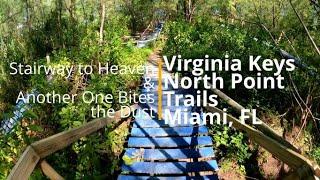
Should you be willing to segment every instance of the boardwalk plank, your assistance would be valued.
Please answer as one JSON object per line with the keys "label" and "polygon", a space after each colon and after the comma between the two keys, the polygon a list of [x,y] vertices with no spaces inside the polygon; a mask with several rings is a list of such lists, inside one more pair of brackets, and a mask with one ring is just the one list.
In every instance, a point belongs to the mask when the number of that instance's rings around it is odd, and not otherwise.
{"label": "boardwalk plank", "polygon": [[[120,180],[134,180],[138,179],[145,180],[150,179],[165,180],[214,179],[218,179],[217,174],[200,176],[198,173],[193,176],[189,176],[191,172],[196,173],[206,171],[214,172],[218,170],[217,162],[215,158],[212,139],[208,136],[209,132],[207,127],[202,125],[195,125],[189,120],[199,117],[194,115],[193,112],[199,113],[202,120],[202,113],[201,108],[191,107],[184,103],[187,100],[185,95],[196,96],[196,90],[192,89],[183,89],[179,86],[177,89],[173,89],[172,85],[165,87],[165,80],[169,78],[172,74],[162,70],[162,78],[159,83],[158,76],[159,70],[156,64],[154,65],[147,64],[149,72],[144,75],[140,89],[140,93],[148,96],[151,101],[139,104],[140,107],[135,112],[130,135],[124,155],[136,161],[131,164],[122,164],[122,174],[117,178]],[[158,121],[158,107],[160,96],[162,100],[162,119]],[[165,118],[171,118],[163,112],[170,112],[171,117],[175,119],[174,123],[166,124]],[[162,85],[162,97],[158,91],[160,82]],[[167,94],[171,94],[171,104],[168,104],[169,99]],[[182,117],[179,123],[175,115]],[[152,83],[153,88],[149,89],[148,83]],[[193,159],[193,162],[185,162],[186,159]],[[152,72],[149,70],[155,70]],[[179,106],[174,106],[176,104]]]}
{"label": "boardwalk plank", "polygon": [[[137,111],[137,112],[134,116],[135,119],[133,123],[133,127],[165,127],[186,126],[194,126],[194,123],[190,122],[191,118],[193,118],[193,116],[190,109],[188,112],[182,112],[170,111],[170,115],[165,111],[163,111],[162,116],[163,116],[162,120],[158,120],[158,114],[157,109],[153,109],[153,108],[148,109],[150,107],[145,107],[143,108],[148,110],[147,111]],[[178,120],[176,115],[179,115],[180,119],[180,123]],[[173,120],[170,118],[175,118],[175,121],[171,122],[170,120]],[[168,121],[167,125],[165,120],[165,118],[166,120],[167,119]],[[201,118],[202,114],[201,112],[200,115],[200,119]]]}
{"label": "boardwalk plank", "polygon": [[194,149],[142,149],[130,148],[126,149],[125,155],[131,158],[140,157],[142,157],[144,161],[165,160],[176,160],[180,159],[201,158],[211,158],[215,157],[213,148],[211,147],[202,147],[204,148]]}
{"label": "boardwalk plank", "polygon": [[180,125],[179,123],[166,124],[164,120],[160,120],[154,119],[148,118],[150,119],[136,119],[133,123],[133,127],[146,128],[151,128],[168,127],[192,127],[197,125],[194,125],[189,122],[185,123],[183,121]]}
{"label": "boardwalk plank", "polygon": [[178,137],[152,138],[142,137],[144,138],[138,137],[130,137],[128,141],[128,147],[146,148],[161,147],[165,148],[166,147],[170,148],[171,147],[180,147],[201,146],[209,146],[213,145],[211,138],[212,137],[206,136],[203,136],[199,137]]}
{"label": "boardwalk plank", "polygon": [[134,163],[131,165],[125,165],[125,163],[122,167],[122,171],[134,173],[155,174],[155,175],[166,174],[185,174],[191,172],[211,171],[215,171],[218,170],[218,166],[216,160],[209,160],[211,161],[201,162],[138,162]]}
{"label": "boardwalk plank", "polygon": [[204,135],[208,134],[208,128],[205,126],[200,126],[196,127],[177,127],[151,128],[132,128],[131,132],[131,136],[136,136],[140,137],[144,136],[149,137],[171,136],[191,136],[199,134],[200,135]]}
{"label": "boardwalk plank", "polygon": [[218,176],[217,175],[201,176],[178,176],[166,177],[156,176],[154,177],[144,176],[120,175],[118,178],[118,180],[218,180]]}

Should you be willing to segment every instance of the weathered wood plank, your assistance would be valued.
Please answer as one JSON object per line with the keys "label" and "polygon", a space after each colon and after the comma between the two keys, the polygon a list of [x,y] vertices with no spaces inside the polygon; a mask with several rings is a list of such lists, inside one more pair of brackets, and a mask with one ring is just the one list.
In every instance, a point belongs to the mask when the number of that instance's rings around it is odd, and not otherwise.
{"label": "weathered wood plank", "polygon": [[[166,103],[161,106],[162,107],[162,111],[164,112],[168,111],[173,112],[178,111],[183,112],[187,112],[194,111],[192,110],[197,108],[193,107],[187,107],[182,105],[176,106],[167,106],[167,103]],[[148,108],[156,111],[157,113],[158,111],[158,103],[160,102],[156,102],[154,103],[150,103],[148,104]]]}
{"label": "weathered wood plank", "polygon": [[[173,95],[171,97],[165,93],[167,91],[161,91],[163,92],[162,97],[162,103],[164,106],[168,104],[170,99],[171,101],[170,105],[171,104],[176,104],[183,105],[186,99],[184,98],[179,97],[179,94]],[[140,93],[150,97],[149,102],[145,105],[157,105],[157,104],[159,101],[159,97],[157,93],[151,91],[147,93]]]}
{"label": "weathered wood plank", "polygon": [[153,128],[132,128],[131,132],[131,136],[146,137],[157,137],[176,136],[191,136],[199,134],[200,135],[204,135],[208,134],[208,128],[205,126],[200,126],[196,127],[173,127]]}
{"label": "weathered wood plank", "polygon": [[213,144],[210,136],[202,136],[200,137],[170,137],[154,138],[150,138],[130,137],[128,141],[128,147],[135,147],[139,148],[144,147],[144,148],[163,147],[169,147],[167,148],[174,147],[178,147],[183,148],[181,147],[200,146],[212,146]]}
{"label": "weathered wood plank", "polygon": [[[296,152],[290,148],[288,148],[274,139],[271,138],[264,134],[264,133],[257,130],[246,124],[242,124],[239,120],[230,115],[227,115],[227,120],[232,122],[234,127],[239,130],[245,131],[248,136],[255,142],[264,148],[280,160],[282,161],[291,167],[295,169],[305,166],[311,169],[312,175],[315,173],[315,168],[309,160],[300,154]],[[222,116],[223,112],[223,111],[215,107],[205,107],[208,111],[220,113]]]}
{"label": "weathered wood plank", "polygon": [[188,127],[197,126],[195,125],[190,124],[192,123],[182,121],[181,124],[177,123],[166,124],[164,120],[150,119],[136,119],[133,123],[133,127],[146,128],[153,128],[170,127]]}
{"label": "weathered wood plank", "polygon": [[133,121],[133,127],[136,128],[153,128],[166,127],[170,127],[163,122],[165,121],[158,120],[156,119],[154,120],[150,118],[149,120],[141,119],[137,119]]}
{"label": "weathered wood plank", "polygon": [[[190,118],[188,117],[192,117],[191,113],[189,112],[180,113],[181,117],[181,121],[180,123],[177,121],[173,122],[169,122],[167,125],[165,120],[158,120],[157,116],[156,118],[157,113],[156,111],[152,111],[150,114],[144,113],[139,113],[134,116],[135,120],[133,122],[133,127],[140,127],[147,128],[147,127],[151,128],[170,127],[190,127],[195,126],[197,125],[193,125],[189,120]],[[165,119],[169,117],[165,114],[162,115],[164,116],[163,118]],[[174,117],[174,112],[171,112],[171,116]],[[186,115],[186,120],[185,118]]]}
{"label": "weathered wood plank", "polygon": [[142,159],[146,161],[162,160],[176,160],[180,159],[201,158],[213,158],[215,157],[213,148],[211,147],[201,147],[203,148],[195,149],[140,149],[132,148],[126,149],[125,155],[133,159],[138,157],[142,157]]}
{"label": "weathered wood plank", "polygon": [[218,180],[218,176],[217,175],[199,176],[174,176],[170,177],[166,176],[167,177],[156,176],[152,177],[148,176],[142,176],[124,175],[120,175],[118,178],[118,180],[148,180],[152,179],[157,180]]}
{"label": "weathered wood plank", "polygon": [[36,142],[31,145],[33,148],[41,158],[43,158],[51,154],[68,146],[74,142],[80,139],[80,138],[90,134],[104,127],[108,124],[115,122],[117,122],[121,120],[121,115],[125,115],[134,111],[132,110],[136,108],[136,105],[132,105],[130,109],[124,109],[122,112],[118,111],[115,113],[114,118],[103,118],[94,120],[87,123],[79,127],[66,131],[57,134],[41,140]]}
{"label": "weathered wood plank", "polygon": [[303,166],[299,168],[294,170],[282,179],[287,180],[315,180],[315,178],[312,174],[311,176],[312,173],[309,167]]}
{"label": "weathered wood plank", "polygon": [[[292,149],[294,151],[299,152],[299,150],[293,145],[284,139],[279,135],[271,128],[262,121],[261,120],[262,124],[259,124],[255,125],[255,127],[265,134],[269,136],[271,138],[280,143],[288,148]],[[240,112],[245,108],[228,96],[221,91],[217,89],[211,89],[212,91],[236,110],[236,111]],[[250,116],[252,117],[251,113]]]}
{"label": "weathered wood plank", "polygon": [[122,167],[122,171],[127,172],[135,173],[152,174],[158,175],[163,174],[185,174],[191,172],[212,171],[216,171],[219,169],[216,160],[209,160],[211,161],[199,162],[138,162],[134,163],[131,165],[123,165]]}
{"label": "weathered wood plank", "polygon": [[27,180],[32,173],[37,164],[40,159],[40,157],[39,156],[31,146],[28,146],[21,156],[18,161],[14,167],[11,171],[10,174],[7,179],[10,180]]}
{"label": "weathered wood plank", "polygon": [[40,166],[43,172],[49,179],[54,180],[64,180],[64,178],[58,173],[44,160],[40,163]]}

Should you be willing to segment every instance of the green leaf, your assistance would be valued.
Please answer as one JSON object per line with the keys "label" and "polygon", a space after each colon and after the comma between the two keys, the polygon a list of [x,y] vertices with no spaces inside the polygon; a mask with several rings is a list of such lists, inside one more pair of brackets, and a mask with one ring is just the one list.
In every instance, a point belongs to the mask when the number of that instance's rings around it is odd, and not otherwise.
{"label": "green leaf", "polygon": [[41,126],[37,125],[29,125],[28,127],[31,131],[42,132],[43,130],[43,128]]}
{"label": "green leaf", "polygon": [[130,156],[124,155],[122,159],[123,159],[124,163],[127,165],[132,165],[134,163],[134,159],[129,157]]}
{"label": "green leaf", "polygon": [[73,124],[74,127],[78,127],[82,125],[82,122],[78,121],[74,121]]}

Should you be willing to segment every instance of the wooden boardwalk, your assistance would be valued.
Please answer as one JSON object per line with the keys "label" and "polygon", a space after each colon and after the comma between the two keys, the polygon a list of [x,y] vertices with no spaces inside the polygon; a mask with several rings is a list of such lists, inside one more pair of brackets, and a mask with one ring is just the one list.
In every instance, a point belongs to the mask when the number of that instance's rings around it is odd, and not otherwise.
{"label": "wooden boardwalk", "polygon": [[[160,67],[161,71],[157,72],[157,61],[151,62],[146,66],[156,71],[153,73],[146,73],[144,78],[149,78],[154,84],[154,89],[148,89],[145,80],[142,84],[141,93],[147,95],[152,95],[152,97],[156,101],[137,105],[131,105],[129,109],[122,110],[115,113],[113,118],[102,118],[93,120],[78,127],[65,131],[56,134],[32,143],[27,147],[10,173],[7,179],[12,180],[18,179],[27,180],[37,167],[41,168],[42,172],[50,179],[64,179],[45,159],[50,155],[58,151],[68,147],[73,143],[77,142],[80,138],[87,136],[113,123],[118,123],[123,121],[122,115],[128,116],[132,114],[132,110],[135,110],[135,118],[132,124],[130,134],[123,158],[122,171],[118,178],[119,180],[150,179],[170,180],[203,179],[218,179],[216,174],[218,167],[214,154],[212,138],[208,135],[208,130],[206,126],[174,123],[169,124],[165,124],[166,116],[158,120],[158,114],[161,118],[165,110],[170,113],[179,112],[180,109],[187,109],[180,114],[190,115],[191,111],[201,113],[201,110],[193,107],[184,107],[182,102],[187,99],[180,99],[178,95],[195,95],[195,91],[191,89],[186,90],[180,89],[175,90],[171,87],[164,87],[160,86],[171,74],[167,72]],[[320,176],[320,169],[318,165],[301,155],[293,145],[283,139],[268,126],[264,124],[257,126],[257,129],[246,124],[242,124],[240,120],[228,114],[227,120],[233,123],[233,127],[246,133],[250,139],[268,151],[277,158],[289,166],[293,170],[284,178],[289,179],[318,179]],[[211,90],[236,110],[241,111],[244,107],[239,104],[222,92],[216,89]],[[166,92],[170,92],[174,94],[173,100],[177,100],[178,107],[170,107],[165,103],[169,100],[166,96],[162,97]],[[205,106],[207,111],[221,114],[224,112],[217,108]],[[139,113],[142,109],[147,109],[144,113]],[[157,116],[151,117],[152,114]]]}
{"label": "wooden boardwalk", "polygon": [[[179,180],[194,179],[218,179],[216,173],[218,166],[215,158],[212,139],[208,134],[208,130],[206,126],[191,125],[190,123],[180,124],[174,123],[166,124],[163,118],[159,121],[158,115],[163,114],[166,109],[173,113],[179,108],[184,109],[183,113],[189,113],[195,111],[200,112],[198,108],[174,107],[167,107],[167,100],[166,96],[160,97],[159,82],[164,83],[164,79],[172,75],[163,69],[161,70],[162,78],[160,82],[157,61],[147,63],[147,69],[152,70],[153,73],[147,72],[144,77],[143,83],[141,87],[141,93],[152,96],[155,101],[152,103],[139,104],[139,108],[135,111],[135,118],[133,121],[130,135],[124,155],[126,159],[130,159],[129,162],[124,161],[122,167],[122,172],[118,178],[119,180],[150,179],[175,179]],[[175,95],[182,94],[190,94],[194,95],[195,90],[172,90],[172,87],[162,87],[160,91],[174,91]],[[145,85],[149,79],[154,85],[154,89],[149,89]],[[162,113],[158,111],[159,99],[161,100],[161,104]],[[157,115],[152,118],[151,115]]]}

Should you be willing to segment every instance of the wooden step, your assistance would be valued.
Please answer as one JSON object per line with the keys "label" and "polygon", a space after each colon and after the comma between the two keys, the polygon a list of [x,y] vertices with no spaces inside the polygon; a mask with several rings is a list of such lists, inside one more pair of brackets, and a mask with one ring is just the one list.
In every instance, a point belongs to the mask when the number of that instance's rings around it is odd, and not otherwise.
{"label": "wooden step", "polygon": [[[140,179],[145,180],[149,179],[170,180],[205,179],[218,179],[217,175],[213,175],[218,168],[214,153],[212,139],[208,135],[208,128],[204,126],[194,125],[189,122],[192,112],[197,112],[201,114],[201,108],[186,107],[184,104],[185,98],[179,98],[178,106],[175,107],[167,105],[168,98],[165,94],[169,92],[173,93],[171,101],[175,104],[175,100],[178,100],[178,96],[185,95],[196,95],[196,90],[184,89],[180,88],[175,89],[170,85],[165,88],[165,79],[170,78],[171,74],[163,71],[161,82],[158,81],[158,71],[157,66],[151,65],[150,69],[154,69],[155,72],[145,74],[144,78],[151,78],[151,81],[146,81],[142,78],[142,84],[140,89],[141,94],[152,95],[154,103],[139,104],[140,107],[135,112],[131,132],[124,155],[137,160],[132,164],[122,165],[122,174],[117,178],[121,180],[133,180]],[[170,110],[172,116],[180,109],[181,121],[181,125],[174,121],[174,124],[165,124],[165,120],[166,116],[162,113],[162,120],[158,120],[158,107],[159,101],[158,86],[160,82],[162,85],[162,111]],[[143,84],[152,82],[153,88],[151,89]],[[186,122],[184,122],[185,115],[187,115]],[[187,160],[194,160],[194,162],[186,161]],[[146,112],[141,110],[146,108]]]}
{"label": "wooden step", "polygon": [[[148,80],[151,79],[151,81],[157,81],[158,79],[158,74],[159,76],[158,72],[154,71],[153,73],[147,74],[144,76],[143,75],[143,79],[145,82],[147,78]],[[165,73],[167,74],[162,74],[162,78],[165,79],[171,78],[171,74]]]}
{"label": "wooden step", "polygon": [[[195,92],[185,89],[180,88],[176,89],[172,89],[172,87],[165,88],[167,87],[163,86],[162,89],[163,93],[167,94],[174,93],[172,96],[180,94],[188,94],[195,95]],[[150,93],[151,92],[157,94],[158,92],[158,88],[159,87],[155,88],[150,89],[153,91],[146,91],[149,89],[142,86],[141,90],[142,94],[146,93]]]}
{"label": "wooden step", "polygon": [[126,149],[125,155],[133,159],[139,157],[143,159],[143,161],[154,161],[159,160],[157,161],[176,160],[182,159],[199,158],[213,158],[215,157],[213,148],[211,147],[201,147],[203,148],[193,149],[142,149],[130,148]]}
{"label": "wooden step", "polygon": [[131,132],[131,136],[136,136],[141,137],[145,136],[146,137],[156,137],[175,136],[185,136],[202,135],[206,135],[208,134],[208,130],[206,126],[200,126],[196,127],[174,127],[154,128],[132,128]]}
{"label": "wooden step", "polygon": [[[158,77],[151,76],[147,76],[141,80],[142,84],[141,82],[142,85],[146,83],[158,84],[159,82]],[[163,76],[161,83],[162,81],[163,86],[164,85],[166,80],[167,81],[169,82],[169,78],[168,76],[164,77]],[[171,83],[169,83],[167,83],[169,84]]]}
{"label": "wooden step", "polygon": [[[147,127],[143,125],[145,124],[143,123],[151,123],[147,121],[154,121],[158,119],[158,110],[155,106],[141,105],[140,106],[135,112],[133,117],[141,127]],[[175,116],[180,116],[181,120],[181,124],[188,125],[192,125],[189,120],[195,116],[191,113],[193,112],[194,113],[201,110],[195,108],[189,109],[179,108],[178,106],[177,111],[166,108],[162,110],[162,115],[163,119],[172,117],[173,119]],[[162,122],[155,122],[156,124],[160,123],[161,124],[163,123],[163,126],[167,126],[164,121]],[[172,125],[178,124],[176,120]],[[202,112],[197,112],[200,113],[200,117],[202,116]],[[158,125],[156,126],[150,126],[153,127],[158,127],[160,126]],[[170,111],[170,114],[166,114],[169,113]]]}
{"label": "wooden step", "polygon": [[[151,90],[150,88],[148,92],[148,88],[145,88],[150,86],[143,87],[145,86],[141,86],[140,91],[142,93],[158,92],[158,88],[159,88],[158,84],[153,84],[151,88]],[[161,88],[162,91],[169,91],[176,90],[171,86],[167,86],[167,87],[163,84]]]}
{"label": "wooden step", "polygon": [[153,148],[157,147],[166,148],[177,148],[199,146],[212,146],[213,144],[210,136],[202,136],[200,137],[163,137],[159,138],[141,137],[130,137],[128,141],[128,147],[143,148]]}
{"label": "wooden step", "polygon": [[[179,106],[184,106],[184,102],[187,100],[183,98],[177,99],[174,97],[170,98],[171,102],[167,102],[170,100],[169,99],[167,96],[163,96],[162,99],[162,105],[165,106],[169,105],[171,106],[175,106],[176,102]],[[146,100],[147,104],[143,104],[141,107],[151,106],[152,105],[157,107],[159,103],[159,100],[158,95],[153,95],[153,96],[147,99]]]}
{"label": "wooden step", "polygon": [[191,172],[212,171],[216,171],[218,170],[218,166],[216,160],[209,160],[211,161],[199,162],[138,162],[134,163],[131,165],[122,165],[122,171],[125,172],[135,173],[152,174],[158,175],[163,174],[186,174]]}
{"label": "wooden step", "polygon": [[143,176],[125,175],[120,175],[118,178],[118,180],[218,180],[218,176],[217,175],[199,176],[173,176],[169,177],[165,176],[166,177],[160,176],[156,176],[152,177],[148,176]]}
{"label": "wooden step", "polygon": [[[171,104],[175,105],[176,101],[178,101],[179,105],[184,105],[184,103],[186,100],[186,98],[182,97],[178,97],[182,95],[180,94],[176,94],[171,96],[169,100],[169,95],[163,94],[162,97],[162,104],[167,104],[169,103],[167,101],[171,100]],[[158,92],[155,93],[151,93],[147,94],[146,92],[146,95],[149,95],[150,99],[152,99],[154,103],[158,104],[159,100]],[[193,94],[189,94],[187,95],[191,95]],[[183,96],[186,95],[185,93]],[[150,103],[150,100],[149,101]]]}
{"label": "wooden step", "polygon": [[[176,106],[167,106],[167,104],[163,104],[162,106],[162,110],[163,112],[168,111],[168,110],[172,112],[179,111],[182,113],[187,112],[189,113],[192,112],[196,111],[197,108],[196,107]],[[158,103],[149,103],[148,106],[143,107],[146,109],[150,109],[149,110],[151,109],[157,112],[158,110]],[[136,112],[138,112],[137,110]]]}
{"label": "wooden step", "polygon": [[198,125],[194,125],[189,122],[186,122],[186,123],[182,121],[181,123],[176,123],[166,124],[164,120],[157,120],[157,118],[153,119],[149,116],[150,117],[144,117],[144,119],[140,118],[142,117],[136,117],[139,119],[135,119],[133,122],[133,127],[146,128],[151,128],[168,127],[191,127],[196,126]]}

